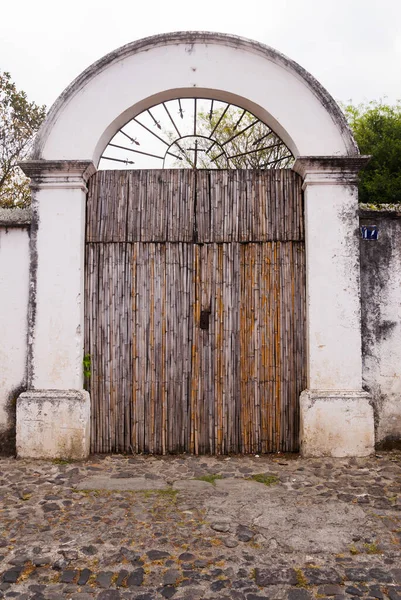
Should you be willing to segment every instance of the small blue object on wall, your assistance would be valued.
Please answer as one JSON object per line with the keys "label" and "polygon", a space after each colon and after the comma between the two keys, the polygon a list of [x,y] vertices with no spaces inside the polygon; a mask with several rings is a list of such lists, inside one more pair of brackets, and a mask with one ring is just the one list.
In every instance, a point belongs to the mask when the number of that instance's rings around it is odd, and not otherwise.
{"label": "small blue object on wall", "polygon": [[362,239],[371,240],[377,240],[378,238],[378,230],[376,225],[371,225],[373,226],[361,226],[361,237]]}

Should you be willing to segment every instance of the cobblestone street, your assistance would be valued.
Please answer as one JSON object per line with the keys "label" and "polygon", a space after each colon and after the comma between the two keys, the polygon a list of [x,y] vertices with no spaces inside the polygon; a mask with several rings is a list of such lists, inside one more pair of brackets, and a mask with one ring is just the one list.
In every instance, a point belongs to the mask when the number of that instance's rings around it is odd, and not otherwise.
{"label": "cobblestone street", "polygon": [[210,457],[94,456],[86,463],[38,462],[0,458],[0,598],[38,599],[113,600],[121,599],[160,600],[164,598],[185,599],[253,600],[272,599],[307,600],[311,598],[368,598],[401,600],[401,453],[382,453],[367,459],[301,459],[297,455],[250,457]]}

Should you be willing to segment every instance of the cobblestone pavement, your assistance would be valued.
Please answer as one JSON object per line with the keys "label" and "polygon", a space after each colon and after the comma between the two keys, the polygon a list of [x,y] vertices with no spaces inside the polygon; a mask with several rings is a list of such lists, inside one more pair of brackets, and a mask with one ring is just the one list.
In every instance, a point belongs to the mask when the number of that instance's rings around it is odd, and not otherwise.
{"label": "cobblestone pavement", "polygon": [[158,600],[165,598],[196,600],[249,600],[276,599],[291,600],[361,598],[401,600],[401,454],[392,452],[365,459],[302,459],[296,456],[230,457],[149,457],[95,456],[85,463],[39,462],[0,458],[0,598],[36,599],[115,600],[119,599]]}

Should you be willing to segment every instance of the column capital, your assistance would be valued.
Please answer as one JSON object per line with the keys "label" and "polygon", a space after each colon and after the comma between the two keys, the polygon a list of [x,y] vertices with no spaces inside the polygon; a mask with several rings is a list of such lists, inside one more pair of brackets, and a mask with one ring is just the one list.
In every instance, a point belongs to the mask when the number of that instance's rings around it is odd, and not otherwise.
{"label": "column capital", "polygon": [[356,156],[306,156],[296,158],[293,168],[304,180],[303,189],[309,185],[356,185],[358,181],[358,174],[360,170],[366,166],[371,157],[367,156],[358,155]]}
{"label": "column capital", "polygon": [[31,180],[30,188],[34,190],[43,189],[80,189],[85,192],[87,192],[86,183],[90,176],[96,172],[96,168],[92,161],[86,160],[28,160],[18,164],[23,171]]}

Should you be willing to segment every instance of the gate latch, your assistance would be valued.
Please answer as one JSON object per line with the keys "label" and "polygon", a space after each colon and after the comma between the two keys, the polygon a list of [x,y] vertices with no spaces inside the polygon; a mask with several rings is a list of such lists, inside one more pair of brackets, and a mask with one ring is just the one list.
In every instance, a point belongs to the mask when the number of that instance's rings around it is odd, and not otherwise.
{"label": "gate latch", "polygon": [[208,330],[209,326],[209,318],[211,313],[210,309],[208,310],[202,310],[200,316],[200,328],[204,330]]}

